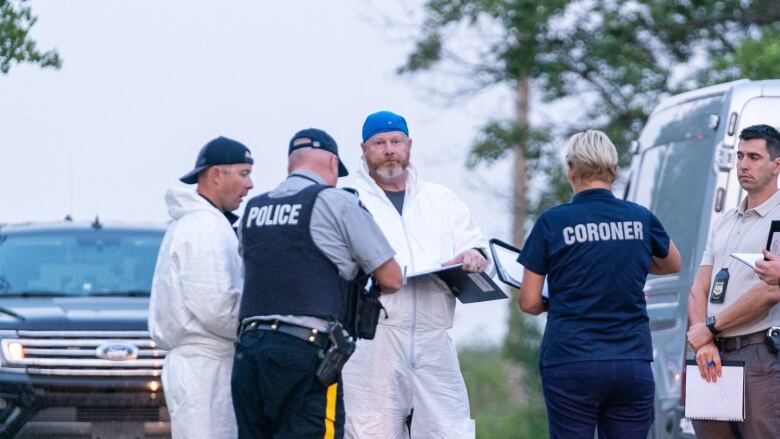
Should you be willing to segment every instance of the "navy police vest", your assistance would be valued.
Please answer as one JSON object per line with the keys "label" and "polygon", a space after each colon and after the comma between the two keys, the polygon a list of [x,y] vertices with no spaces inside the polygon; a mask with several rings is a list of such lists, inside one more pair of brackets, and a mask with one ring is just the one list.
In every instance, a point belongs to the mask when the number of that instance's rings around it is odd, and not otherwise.
{"label": "navy police vest", "polygon": [[267,315],[289,315],[317,317],[328,320],[344,321],[347,305],[347,282],[340,277],[338,269],[314,243],[309,229],[314,204],[319,193],[330,186],[316,184],[307,187],[295,194],[286,197],[272,198],[267,193],[250,200],[246,208],[241,233],[245,271],[245,281],[239,316],[241,320],[249,317]]}

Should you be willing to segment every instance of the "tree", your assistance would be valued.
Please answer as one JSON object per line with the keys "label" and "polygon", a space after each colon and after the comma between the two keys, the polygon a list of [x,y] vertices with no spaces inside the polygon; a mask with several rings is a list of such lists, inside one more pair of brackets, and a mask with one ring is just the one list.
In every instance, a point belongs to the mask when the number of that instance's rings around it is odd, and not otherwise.
{"label": "tree", "polygon": [[[736,53],[743,41],[755,40],[753,53],[743,53],[753,61],[754,73],[771,74],[773,55],[767,55],[763,35],[777,35],[780,16],[780,3],[772,0],[697,0],[678,2],[669,0],[599,1],[483,0],[426,0],[425,17],[415,47],[399,71],[405,74],[426,72],[453,61],[465,64],[463,54],[458,50],[459,38],[466,30],[492,29],[475,36],[485,39],[464,72],[477,92],[499,84],[516,91],[515,114],[510,120],[487,120],[472,147],[468,164],[490,163],[504,158],[511,153],[515,156],[513,227],[512,236],[515,243],[522,243],[528,213],[534,214],[556,197],[539,196],[530,207],[526,201],[527,170],[540,171],[556,181],[562,179],[551,170],[561,162],[555,159],[559,149],[551,145],[576,130],[586,127],[600,128],[608,133],[620,150],[622,165],[629,161],[628,145],[637,136],[650,111],[662,95],[693,89],[726,75],[703,77],[701,73],[718,69],[717,62],[728,64],[741,61],[723,56]],[[547,103],[578,97],[581,101],[570,120],[558,128],[547,126],[530,127],[528,123],[530,82]],[[698,75],[679,74],[697,63],[701,64]]]}
{"label": "tree", "polygon": [[773,29],[757,37],[750,37],[743,40],[734,52],[713,57],[712,69],[699,71],[697,81],[704,84],[715,84],[742,78],[747,78],[755,80],[774,78],[780,78],[780,30]]}
{"label": "tree", "polygon": [[33,15],[31,9],[28,5],[28,0],[0,0],[0,73],[7,74],[13,64],[29,63],[36,64],[42,67],[60,68],[62,62],[56,50],[42,52],[38,50],[36,42],[30,37],[30,31],[37,21],[37,17]]}
{"label": "tree", "polygon": [[[521,246],[528,222],[545,208],[567,200],[571,195],[562,166],[559,143],[572,132],[590,127],[605,131],[618,147],[621,166],[630,162],[629,142],[637,138],[643,123],[661,97],[741,76],[759,79],[780,75],[780,2],[773,0],[636,0],[552,1],[536,0],[425,0],[425,16],[415,46],[399,72],[407,75],[428,72],[449,64],[459,65],[470,83],[468,94],[499,85],[515,91],[515,115],[504,120],[487,120],[474,141],[466,165],[490,164],[510,155],[514,156],[513,179],[512,241]],[[527,358],[536,356],[537,336],[526,318],[518,314],[512,302],[509,335],[505,343],[505,353],[524,366],[532,367]],[[538,92],[545,103],[568,102],[571,112],[566,120],[555,125],[529,126],[530,90]],[[468,54],[463,54],[463,35],[469,32],[482,43]],[[536,182],[530,201],[528,188],[531,181]]]}
{"label": "tree", "polygon": [[527,156],[537,159],[537,133],[530,133],[528,119],[530,104],[530,79],[534,74],[535,59],[540,49],[540,42],[537,37],[549,31],[550,18],[561,12],[568,2],[564,0],[537,1],[533,0],[500,1],[488,0],[428,0],[425,5],[426,17],[421,35],[405,65],[398,70],[402,73],[412,73],[430,69],[447,57],[456,58],[455,52],[447,50],[444,43],[444,35],[449,33],[462,21],[476,27],[488,21],[499,25],[503,32],[487,45],[487,50],[477,54],[480,59],[469,74],[482,87],[498,84],[506,84],[515,90],[515,113],[513,121],[489,121],[482,130],[481,137],[472,151],[470,164],[474,165],[483,160],[496,160],[504,157],[508,151],[514,151],[513,182],[513,241],[519,243],[523,239],[527,206]]}

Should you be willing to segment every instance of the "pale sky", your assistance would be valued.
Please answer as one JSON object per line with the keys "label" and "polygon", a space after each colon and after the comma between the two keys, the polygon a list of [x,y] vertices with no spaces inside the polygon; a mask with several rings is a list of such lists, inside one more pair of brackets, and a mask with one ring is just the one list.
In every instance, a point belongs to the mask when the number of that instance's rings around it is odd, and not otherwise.
{"label": "pale sky", "polygon": [[[473,173],[463,167],[465,155],[478,127],[490,117],[511,117],[509,95],[501,90],[445,108],[437,105],[409,79],[394,74],[412,45],[412,35],[401,39],[396,28],[391,39],[383,17],[375,16],[385,2],[296,0],[283,2],[209,1],[34,0],[30,3],[39,19],[33,34],[42,49],[57,48],[65,63],[60,71],[15,65],[7,76],[0,76],[0,163],[0,223],[61,220],[68,212],[75,218],[165,222],[167,217],[162,195],[168,187],[185,186],[176,179],[191,169],[200,146],[220,134],[246,143],[255,157],[253,196],[271,188],[286,175],[287,140],[299,129],[313,127],[325,129],[338,141],[343,162],[355,170],[360,160],[360,130],[366,114],[386,108],[406,116],[413,141],[412,158],[423,178],[450,186],[469,206],[486,237],[509,238],[509,216],[506,200],[493,197],[509,187],[509,163]],[[453,334],[458,344],[475,340],[498,341],[505,331],[507,301],[458,306]]]}

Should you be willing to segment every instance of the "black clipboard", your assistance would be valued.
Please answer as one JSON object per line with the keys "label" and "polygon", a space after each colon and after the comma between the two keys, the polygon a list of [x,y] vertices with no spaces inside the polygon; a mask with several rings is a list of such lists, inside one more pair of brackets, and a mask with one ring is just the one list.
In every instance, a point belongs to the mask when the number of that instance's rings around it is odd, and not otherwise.
{"label": "black clipboard", "polygon": [[448,266],[416,273],[408,276],[408,280],[416,277],[428,275],[436,276],[442,280],[450,289],[453,295],[463,304],[503,299],[507,299],[508,297],[486,272],[470,272],[464,271],[461,264]]}
{"label": "black clipboard", "polygon": [[[504,283],[515,288],[521,288],[522,282],[522,266],[516,261],[522,251],[519,249],[499,239],[494,238],[489,240],[489,246],[499,280]],[[501,261],[515,264],[517,265],[508,267]]]}
{"label": "black clipboard", "polygon": [[767,239],[766,250],[775,255],[780,255],[780,221],[774,219],[771,223],[770,228]]}

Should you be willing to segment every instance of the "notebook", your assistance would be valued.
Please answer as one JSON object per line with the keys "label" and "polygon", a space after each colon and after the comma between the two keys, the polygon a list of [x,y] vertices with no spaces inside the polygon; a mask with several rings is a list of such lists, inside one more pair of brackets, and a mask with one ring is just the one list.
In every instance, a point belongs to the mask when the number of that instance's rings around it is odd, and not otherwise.
{"label": "notebook", "polygon": [[743,263],[749,267],[753,270],[755,270],[755,261],[759,260],[764,258],[763,254],[759,253],[731,253],[730,256],[735,259]]}
{"label": "notebook", "polygon": [[685,402],[685,417],[690,419],[728,421],[745,421],[745,378],[744,361],[723,361],[722,375],[717,382],[709,383],[702,378],[697,365],[694,360],[687,360],[686,365]]}
{"label": "notebook", "polygon": [[[771,223],[766,246],[766,250],[775,255],[780,255],[780,221],[774,220]],[[761,259],[765,259],[762,253],[732,253],[730,256],[742,262],[755,271],[755,261]]]}

